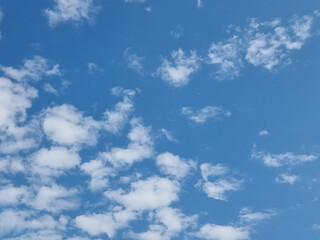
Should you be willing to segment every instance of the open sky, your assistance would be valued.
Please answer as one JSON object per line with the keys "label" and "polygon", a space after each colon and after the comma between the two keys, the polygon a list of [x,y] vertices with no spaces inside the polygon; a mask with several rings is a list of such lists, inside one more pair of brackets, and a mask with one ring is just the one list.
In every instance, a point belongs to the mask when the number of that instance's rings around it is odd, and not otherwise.
{"label": "open sky", "polygon": [[44,0],[0,0],[0,239],[11,240],[101,240],[108,239],[167,240],[285,240],[320,240],[320,0],[314,0]]}

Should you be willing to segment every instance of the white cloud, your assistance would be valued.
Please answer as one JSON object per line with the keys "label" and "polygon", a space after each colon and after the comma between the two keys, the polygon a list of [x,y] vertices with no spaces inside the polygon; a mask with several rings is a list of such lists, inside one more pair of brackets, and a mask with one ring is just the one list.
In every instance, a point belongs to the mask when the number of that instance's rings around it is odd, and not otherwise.
{"label": "white cloud", "polygon": [[168,207],[166,207],[157,210],[151,214],[153,223],[149,225],[149,229],[147,231],[140,233],[131,233],[132,238],[143,240],[169,240],[177,236],[186,229],[191,226],[192,227],[196,226],[197,222],[197,215],[189,216],[184,215],[180,210]]}
{"label": "white cloud", "polygon": [[195,235],[198,237],[202,239],[211,240],[245,240],[249,239],[249,233],[248,229],[241,227],[226,226],[211,224],[205,224],[205,225],[201,227],[199,232]]}
{"label": "white cloud", "polygon": [[258,135],[261,136],[266,136],[270,134],[268,130],[263,130],[261,131],[260,131]]}
{"label": "white cloud", "polygon": [[77,216],[74,221],[77,227],[83,229],[81,230],[88,232],[92,236],[97,236],[103,234],[107,234],[109,238],[113,238],[116,234],[117,230],[127,227],[129,221],[136,219],[136,213],[132,211],[125,209],[126,210],[114,208],[112,211],[101,214],[92,214]]}
{"label": "white cloud", "polygon": [[241,223],[249,225],[253,225],[252,226],[264,220],[265,220],[269,219],[277,214],[276,211],[272,210],[270,210],[263,212],[254,212],[249,208],[246,207],[241,210],[239,215],[240,221]]}
{"label": "white cloud", "polygon": [[299,176],[292,174],[291,175],[289,174],[283,173],[285,174],[280,174],[276,179],[275,178],[276,182],[284,184],[285,183],[291,184],[291,185],[295,183],[299,178]]}
{"label": "white cloud", "polygon": [[192,160],[186,160],[181,158],[177,155],[173,155],[172,153],[166,152],[165,153],[159,154],[156,159],[156,161],[157,165],[162,173],[170,175],[175,178],[180,179],[181,179],[187,176],[192,170],[196,168],[196,162]]}
{"label": "white cloud", "polygon": [[55,5],[53,9],[45,9],[45,13],[48,19],[49,23],[50,26],[53,27],[59,23],[62,22],[81,22],[85,20],[90,21],[92,21],[98,10],[98,7],[94,5],[94,0],[55,0]]}
{"label": "white cloud", "polygon": [[[0,213],[0,234],[4,235],[8,233],[13,233],[13,235],[17,235],[23,231],[28,230],[26,231],[42,230],[42,233],[46,233],[51,232],[51,233],[55,230],[61,230],[65,228],[66,222],[61,220],[66,217],[61,216],[59,220],[55,220],[52,216],[46,215],[35,215],[33,212],[10,209],[6,209]],[[42,234],[42,238],[33,238],[37,235],[31,232],[31,233],[25,235],[34,236],[31,238],[27,238],[22,236],[18,238],[12,238],[15,239],[49,239],[47,238],[43,238],[46,235]]]}
{"label": "white cloud", "polygon": [[135,91],[131,90],[123,89],[119,87],[115,87],[111,90],[114,95],[120,96],[124,96],[122,101],[117,103],[115,106],[114,110],[107,110],[104,112],[103,123],[103,127],[109,132],[115,134],[119,133],[127,122],[131,114],[134,110],[134,105],[133,100],[132,100],[136,93]]}
{"label": "white cloud", "polygon": [[2,172],[8,174],[15,174],[21,172],[25,171],[25,167],[23,163],[22,164],[22,159],[18,157],[13,157],[8,155],[0,159],[0,172]]}
{"label": "white cloud", "polygon": [[58,92],[51,84],[47,83],[45,83],[43,87],[46,92],[56,95],[58,94]]}
{"label": "white cloud", "polygon": [[315,230],[320,230],[320,224],[313,224],[312,228]]}
{"label": "white cloud", "polygon": [[39,150],[31,156],[32,161],[31,164],[31,169],[32,173],[36,175],[40,175],[43,182],[47,176],[48,178],[61,175],[66,171],[75,167],[79,165],[81,161],[80,157],[76,151],[63,147],[52,147],[49,149],[43,148]]}
{"label": "white cloud", "polygon": [[114,147],[109,150],[111,151],[100,153],[98,158],[105,162],[110,163],[115,167],[123,167],[130,166],[135,163],[151,157],[153,153],[153,140],[150,134],[150,128],[143,126],[139,119],[132,119],[131,122],[131,130],[128,135],[130,141],[127,147],[125,148]]}
{"label": "white cloud", "polygon": [[279,167],[287,165],[290,166],[295,165],[299,165],[308,162],[314,161],[318,159],[319,158],[315,155],[299,154],[295,154],[291,152],[289,152],[278,154],[274,154],[262,152],[256,152],[254,149],[251,156],[252,159],[262,160],[266,166],[271,167]]}
{"label": "white cloud", "polygon": [[171,56],[173,60],[172,62],[166,59],[162,59],[162,65],[157,69],[156,74],[160,76],[163,80],[168,82],[171,85],[175,87],[181,87],[187,85],[190,79],[190,75],[196,72],[199,68],[201,59],[197,56],[196,52],[192,51],[190,52],[190,56],[186,56],[186,55],[182,49],[177,49],[179,50],[171,52]]}
{"label": "white cloud", "polygon": [[238,37],[234,37],[218,43],[217,44],[213,43],[208,51],[209,63],[217,66],[218,70],[216,71],[216,75],[217,79],[221,80],[228,79],[233,79],[238,77],[240,73],[240,70],[243,64],[241,58],[242,43]]}
{"label": "white cloud", "polygon": [[209,176],[217,176],[224,175],[229,172],[229,169],[225,166],[222,164],[218,164],[214,165],[209,163],[204,163],[200,165],[201,174],[204,180],[207,181]]}
{"label": "white cloud", "polygon": [[92,160],[90,161],[85,163],[81,165],[81,168],[85,173],[90,175],[90,178],[89,187],[92,191],[96,191],[98,190],[107,188],[109,185],[109,177],[114,176],[114,172],[113,168],[105,166],[104,162],[100,160]]}
{"label": "white cloud", "polygon": [[76,208],[79,204],[79,202],[77,198],[76,197],[77,192],[78,194],[78,190],[74,189],[67,189],[62,186],[61,186],[54,184],[51,186],[41,186],[38,190],[36,195],[33,201],[28,202],[34,209],[43,210],[56,213],[60,212],[63,210],[68,210]]}
{"label": "white cloud", "polygon": [[75,107],[71,105],[64,104],[60,106],[56,106],[45,110],[42,115],[43,118],[42,123],[43,129],[48,138],[54,142],[64,145],[70,145],[68,146],[85,144],[92,145],[96,143],[97,134],[97,130],[99,127],[99,123],[94,120],[90,117],[84,117]]}
{"label": "white cloud", "polygon": [[29,194],[28,191],[27,187],[23,186],[17,187],[15,187],[11,185],[7,185],[0,188],[0,205],[16,205],[20,203],[21,202],[25,202],[27,199]]}
{"label": "white cloud", "polygon": [[209,119],[219,120],[223,118],[231,116],[231,112],[226,110],[219,106],[207,106],[201,109],[193,110],[192,108],[188,107],[184,107],[181,109],[181,113],[186,116],[191,120],[195,122],[195,123],[202,124],[206,122]]}
{"label": "white cloud", "polygon": [[177,142],[177,141],[172,134],[172,133],[167,130],[163,128],[161,128],[160,131],[168,140],[173,142]]}
{"label": "white cloud", "polygon": [[88,64],[87,62],[88,72],[91,73],[100,72],[104,70],[96,64],[91,62],[89,62]]}
{"label": "white cloud", "polygon": [[126,49],[124,52],[124,58],[126,62],[127,67],[139,73],[142,73],[143,71],[143,67],[142,62],[144,58],[137,55],[129,52],[129,49]]}
{"label": "white cloud", "polygon": [[28,80],[38,80],[42,78],[44,76],[49,76],[60,75],[59,65],[57,64],[52,66],[47,59],[44,58],[40,56],[35,56],[31,59],[27,59],[23,61],[24,63],[23,67],[17,69],[10,66],[8,67],[1,65],[0,66],[0,71],[2,71],[6,77],[13,79],[17,81]]}
{"label": "white cloud", "polygon": [[202,190],[206,193],[208,197],[213,198],[217,200],[221,200],[226,201],[227,199],[227,195],[226,197],[227,192],[233,191],[237,191],[241,189],[243,182],[242,180],[232,179],[219,179],[213,182],[209,182],[205,181],[202,185]]}
{"label": "white cloud", "polygon": [[248,39],[248,46],[245,57],[247,61],[255,66],[262,66],[267,69],[271,70],[276,66],[283,62],[290,62],[290,58],[287,57],[289,51],[296,49],[300,49],[304,43],[310,36],[310,32],[313,21],[313,16],[305,16],[301,18],[296,18],[290,21],[290,25],[287,27],[280,26],[280,21],[259,22],[252,18],[248,31],[247,29]]}
{"label": "white cloud", "polygon": [[123,189],[113,190],[109,190],[105,192],[105,196],[110,199],[117,202],[122,205],[131,210],[139,210],[137,211],[151,210],[159,208],[168,206],[174,201],[178,200],[178,194],[180,187],[178,183],[174,181],[164,178],[154,176],[149,178],[145,180],[139,180],[136,182],[131,183],[131,190],[126,193]]}

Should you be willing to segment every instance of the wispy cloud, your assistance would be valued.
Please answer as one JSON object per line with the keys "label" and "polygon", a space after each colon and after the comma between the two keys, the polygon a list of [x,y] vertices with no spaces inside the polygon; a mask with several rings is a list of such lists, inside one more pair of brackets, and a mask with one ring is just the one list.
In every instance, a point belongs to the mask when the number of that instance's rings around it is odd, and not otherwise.
{"label": "wispy cloud", "polygon": [[206,106],[200,109],[194,110],[190,107],[185,107],[181,108],[181,113],[186,116],[192,121],[198,124],[202,124],[206,122],[209,119],[218,120],[231,116],[231,112],[219,106]]}

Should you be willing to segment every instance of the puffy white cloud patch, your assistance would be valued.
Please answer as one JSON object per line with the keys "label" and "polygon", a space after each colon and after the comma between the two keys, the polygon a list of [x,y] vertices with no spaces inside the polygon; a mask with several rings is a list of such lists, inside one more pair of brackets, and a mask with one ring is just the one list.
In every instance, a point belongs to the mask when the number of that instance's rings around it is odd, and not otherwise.
{"label": "puffy white cloud patch", "polygon": [[112,210],[112,211],[100,214],[93,214],[83,215],[77,216],[74,220],[76,226],[84,231],[88,232],[92,236],[97,236],[102,234],[106,234],[109,238],[113,238],[116,234],[117,230],[127,227],[129,221],[134,220],[137,214],[134,212],[126,209],[116,208]]}
{"label": "puffy white cloud patch", "polygon": [[243,182],[242,180],[232,179],[219,179],[213,182],[204,182],[202,186],[203,191],[207,194],[208,197],[213,198],[217,200],[222,200],[226,201],[227,199],[226,193],[232,191],[237,191],[241,189]]}
{"label": "puffy white cloud patch", "polygon": [[[201,173],[203,180],[198,182],[196,186],[201,188],[207,195],[208,197],[213,198],[217,200],[221,200],[226,201],[227,199],[227,193],[231,191],[236,191],[240,190],[243,184],[243,180],[234,178],[234,177],[228,175],[229,169],[225,166],[221,164],[214,165],[209,163],[204,163],[200,165]],[[209,179],[210,176],[213,179]]]}
{"label": "puffy white cloud patch", "polygon": [[201,227],[199,232],[197,233],[197,237],[208,240],[244,240],[249,239],[249,232],[247,229],[240,227],[226,226],[211,224],[205,224],[205,225]]}
{"label": "puffy white cloud patch", "polygon": [[123,96],[123,100],[115,105],[115,108],[112,110],[107,110],[104,112],[103,123],[104,128],[111,133],[116,134],[121,130],[127,122],[129,118],[129,117],[134,110],[133,96],[134,97],[136,93],[136,92],[132,90],[123,89],[119,87],[115,87],[111,90],[114,95],[119,96]]}
{"label": "puffy white cloud patch", "polygon": [[71,105],[63,104],[63,105],[50,108],[46,109],[43,113],[43,118],[42,123],[43,129],[48,138],[54,142],[59,144],[71,146],[74,145],[82,145],[80,144],[94,145],[96,142],[97,133],[97,129],[100,127],[99,123],[94,120],[90,117],[84,117],[75,107]]}
{"label": "puffy white cloud patch", "polygon": [[77,192],[78,194],[78,190],[74,189],[67,189],[62,186],[61,186],[54,184],[51,186],[41,186],[37,191],[37,193],[34,199],[34,200],[29,203],[32,207],[39,210],[43,210],[56,213],[60,212],[63,210],[67,210],[76,208],[79,204],[79,202],[77,198],[76,197]]}
{"label": "puffy white cloud patch", "polygon": [[49,177],[58,176],[62,174],[69,169],[73,168],[80,164],[81,160],[80,156],[76,151],[63,147],[52,147],[49,149],[43,148],[38,151],[32,155],[32,173],[38,175],[42,177]]}
{"label": "puffy white cloud patch", "polygon": [[239,216],[240,222],[242,222],[244,224],[250,225],[254,225],[264,220],[265,220],[269,219],[277,214],[278,213],[274,210],[268,210],[264,212],[253,212],[252,209],[245,207],[240,211]]}
{"label": "puffy white cloud patch", "polygon": [[156,74],[160,76],[163,80],[167,82],[171,85],[175,87],[181,87],[187,85],[190,79],[190,75],[198,71],[200,64],[201,59],[197,55],[195,51],[191,51],[189,56],[186,56],[185,52],[181,49],[171,52],[172,62],[165,58],[162,59],[162,65],[157,69]]}
{"label": "puffy white cloud patch", "polygon": [[140,211],[147,210],[151,210],[159,208],[168,206],[174,201],[178,200],[178,195],[180,188],[179,184],[175,181],[170,180],[166,178],[162,178],[154,176],[149,178],[145,180],[140,180],[136,182],[131,183],[131,188],[129,192],[125,192],[123,189],[113,190],[109,190],[105,192],[105,196],[110,199],[117,202],[122,205],[126,207],[127,209]]}
{"label": "puffy white cloud patch", "polygon": [[204,163],[200,165],[201,174],[203,179],[206,181],[208,181],[208,177],[211,176],[217,176],[224,175],[229,172],[229,169],[225,166],[222,164],[218,164],[214,165],[209,163]]}
{"label": "puffy white cloud patch", "polygon": [[34,56],[33,58],[24,60],[23,63],[23,67],[19,68],[14,68],[10,66],[9,67],[1,65],[0,66],[0,71],[2,71],[6,77],[13,79],[17,81],[28,80],[38,80],[40,79],[44,76],[49,76],[60,75],[59,65],[57,64],[52,66],[47,59],[44,58],[40,56]]}
{"label": "puffy white cloud patch", "polygon": [[90,161],[85,163],[81,165],[81,169],[87,174],[91,176],[90,177],[89,188],[93,191],[95,191],[106,188],[109,186],[109,177],[114,176],[114,169],[110,167],[105,166],[104,162],[100,160],[92,160]]}
{"label": "puffy white cloud patch", "polygon": [[27,200],[29,195],[28,190],[29,189],[25,186],[15,187],[11,185],[7,185],[0,188],[0,205],[16,205]]}
{"label": "puffy white cloud patch", "polygon": [[175,178],[180,179],[181,179],[187,176],[191,171],[191,170],[196,168],[196,162],[192,160],[186,160],[181,158],[177,155],[173,155],[172,153],[166,152],[157,156],[156,161],[157,166],[160,168],[160,171]]}
{"label": "puffy white cloud patch", "polygon": [[195,227],[197,222],[197,215],[189,216],[184,215],[180,210],[174,208],[166,207],[158,210],[151,214],[152,220],[152,224],[149,225],[149,229],[147,231],[139,233],[131,233],[131,236],[136,239],[143,240],[157,240],[155,239],[164,240],[169,240],[175,237],[179,236],[179,234],[184,232],[187,228],[191,227]]}
{"label": "puffy white cloud patch", "polygon": [[10,209],[6,209],[0,213],[0,233],[3,237],[6,234],[11,233],[10,236],[16,236],[20,233],[24,231],[30,232],[16,238],[9,238],[12,239],[54,239],[52,238],[43,238],[52,234],[54,233],[58,236],[57,231],[63,230],[67,222],[66,217],[62,216],[56,221],[52,216],[48,215],[37,215],[30,211],[26,211]]}
{"label": "puffy white cloud patch", "polygon": [[130,141],[127,147],[125,148],[114,147],[109,150],[111,151],[100,153],[98,158],[104,161],[110,163],[115,167],[123,167],[130,166],[135,163],[151,157],[153,154],[153,140],[150,134],[150,128],[143,126],[139,119],[132,119],[131,122],[131,130],[128,135],[128,138]]}
{"label": "puffy white cloud patch", "polygon": [[94,0],[53,0],[55,1],[55,5],[53,9],[45,9],[45,13],[48,19],[49,23],[49,25],[53,27],[54,26],[61,22],[81,22],[85,20],[90,21],[92,21],[98,10],[98,7],[94,5]]}

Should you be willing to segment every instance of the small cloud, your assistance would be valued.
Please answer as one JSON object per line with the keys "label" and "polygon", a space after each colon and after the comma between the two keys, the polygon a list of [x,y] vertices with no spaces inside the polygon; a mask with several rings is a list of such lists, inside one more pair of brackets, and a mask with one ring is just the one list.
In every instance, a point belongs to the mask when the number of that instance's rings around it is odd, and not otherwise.
{"label": "small cloud", "polygon": [[177,142],[177,140],[173,137],[172,133],[167,130],[163,128],[161,128],[160,131],[168,140],[173,142]]}
{"label": "small cloud", "polygon": [[124,58],[126,62],[127,67],[141,74],[143,71],[143,67],[142,63],[144,59],[144,57],[141,57],[136,54],[130,53],[129,54],[129,49],[126,49],[124,52]]}
{"label": "small cloud", "polygon": [[165,58],[162,59],[162,64],[157,70],[155,74],[161,77],[161,79],[167,82],[174,87],[181,87],[186,85],[189,83],[190,77],[193,73],[197,72],[200,66],[200,62],[201,60],[194,51],[191,51],[189,56],[187,56],[182,49],[177,49],[179,50],[171,52],[172,62]]}
{"label": "small cloud", "polygon": [[58,92],[51,84],[47,83],[45,83],[43,87],[46,92],[56,95],[58,94]]}
{"label": "small cloud", "polygon": [[198,124],[202,124],[206,122],[209,119],[219,120],[231,116],[231,112],[226,110],[219,106],[207,106],[201,109],[195,110],[189,107],[185,107],[181,108],[181,113],[186,116],[191,120]]}
{"label": "small cloud", "polygon": [[263,130],[259,132],[258,135],[261,136],[266,136],[270,134],[268,130]]}
{"label": "small cloud", "polygon": [[285,184],[286,183],[293,185],[299,178],[297,175],[292,175],[284,173],[285,174],[281,174],[275,179],[277,183]]}
{"label": "small cloud", "polygon": [[145,9],[147,12],[151,12],[152,10],[153,9],[149,6],[150,7],[146,7]]}
{"label": "small cloud", "polygon": [[91,62],[87,63],[88,71],[88,72],[92,74],[93,73],[97,72],[101,72],[104,70],[100,67],[98,67],[100,66],[94,63]]}
{"label": "small cloud", "polygon": [[312,228],[315,230],[320,231],[320,224],[313,224]]}
{"label": "small cloud", "polygon": [[45,9],[45,13],[48,19],[50,27],[56,26],[59,22],[81,22],[85,20],[88,21],[92,21],[99,9],[98,7],[94,5],[94,0],[54,0],[55,4],[54,9]]}

